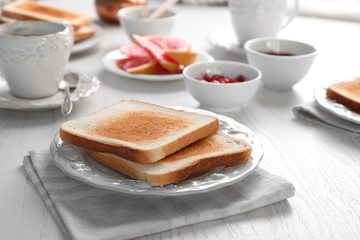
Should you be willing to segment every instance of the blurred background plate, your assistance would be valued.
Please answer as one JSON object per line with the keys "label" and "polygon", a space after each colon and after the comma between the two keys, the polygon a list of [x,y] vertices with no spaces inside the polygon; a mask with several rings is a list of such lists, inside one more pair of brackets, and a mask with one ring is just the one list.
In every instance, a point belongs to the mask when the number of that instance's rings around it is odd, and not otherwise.
{"label": "blurred background plate", "polygon": [[82,40],[74,44],[72,48],[71,54],[75,54],[86,51],[95,47],[100,43],[103,38],[104,33],[103,32],[102,28],[99,25],[95,24],[91,24],[90,26],[95,27],[96,31],[95,35],[87,39]]}

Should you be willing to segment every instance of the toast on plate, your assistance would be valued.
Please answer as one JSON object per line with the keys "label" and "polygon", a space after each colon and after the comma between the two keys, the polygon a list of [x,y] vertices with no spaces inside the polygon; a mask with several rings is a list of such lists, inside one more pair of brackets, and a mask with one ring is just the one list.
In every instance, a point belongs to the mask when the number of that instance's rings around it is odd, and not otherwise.
{"label": "toast on plate", "polygon": [[9,18],[20,20],[37,20],[51,22],[68,21],[74,26],[74,30],[78,30],[83,26],[87,25],[93,22],[92,18],[86,15],[65,10],[53,7],[43,4],[37,2],[24,0],[20,0],[6,5],[2,7],[2,15]]}
{"label": "toast on plate", "polygon": [[87,39],[95,35],[96,33],[96,28],[92,26],[86,25],[88,26],[83,26],[77,30],[74,31],[74,42],[78,42],[82,40]]}
{"label": "toast on plate", "polygon": [[343,105],[352,111],[360,114],[360,77],[359,77],[355,79],[354,80],[345,82],[341,82],[333,84],[327,89],[326,94],[327,97],[334,100],[339,103]]}
{"label": "toast on plate", "polygon": [[155,186],[159,186],[178,182],[183,180],[194,174],[211,170],[223,166],[232,166],[248,160],[251,154],[251,146],[246,142],[242,140],[236,139],[221,133],[216,133],[193,143],[155,163],[143,164],[130,161],[112,154],[87,150],[86,153],[95,160],[106,166],[118,171],[132,178],[143,181]]}
{"label": "toast on plate", "polygon": [[[75,43],[89,38],[95,35],[96,33],[96,29],[95,27],[90,25],[85,25],[87,26],[82,26],[82,27],[74,31],[74,41]],[[14,19],[13,19],[2,16],[0,16],[0,24],[9,23],[16,21],[18,20]]]}
{"label": "toast on plate", "polygon": [[60,136],[63,141],[83,148],[95,151],[111,153],[129,160],[141,163],[150,163],[155,162],[176,151],[204,137],[217,132],[219,125],[218,119],[212,116],[203,115],[181,111],[148,103],[132,100],[124,100],[115,104],[89,115],[63,123],[60,128]]}

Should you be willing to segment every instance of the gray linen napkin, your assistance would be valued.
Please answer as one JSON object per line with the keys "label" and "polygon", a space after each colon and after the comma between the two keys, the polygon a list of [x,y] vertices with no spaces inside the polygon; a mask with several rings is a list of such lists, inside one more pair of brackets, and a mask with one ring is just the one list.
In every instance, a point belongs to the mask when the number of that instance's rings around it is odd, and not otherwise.
{"label": "gray linen napkin", "polygon": [[343,119],[334,115],[323,109],[314,101],[306,103],[304,103],[296,106],[292,109],[295,116],[301,119],[304,119],[309,121],[314,122],[340,132],[353,135],[354,136],[360,136],[360,125]]}
{"label": "gray linen napkin", "polygon": [[143,236],[179,227],[221,218],[242,213],[273,203],[286,199],[294,195],[295,190],[292,184],[284,179],[258,168],[254,173],[234,185],[208,193],[177,197],[151,197],[130,195],[96,188],[69,177],[53,164],[48,150],[31,150],[29,156],[24,157],[23,165],[29,177],[40,194],[44,202],[65,234],[71,239],[125,239]]}

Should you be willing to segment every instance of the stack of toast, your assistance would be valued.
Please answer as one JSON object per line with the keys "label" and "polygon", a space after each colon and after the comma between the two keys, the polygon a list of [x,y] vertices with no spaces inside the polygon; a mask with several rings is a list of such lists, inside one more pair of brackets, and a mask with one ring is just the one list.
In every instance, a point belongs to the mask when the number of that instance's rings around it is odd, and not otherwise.
{"label": "stack of toast", "polygon": [[92,114],[63,123],[60,128],[60,136],[63,141],[83,148],[87,154],[95,160],[132,178],[143,181],[155,186],[160,186],[179,182],[191,176],[223,166],[232,166],[248,160],[251,154],[251,146],[245,141],[233,138],[219,132],[219,124],[218,119],[212,116],[204,115],[182,111],[134,100],[124,100]]}
{"label": "stack of toast", "polygon": [[338,103],[342,104],[343,105],[352,111],[360,114],[360,77],[358,77],[351,81],[343,82],[336,83],[331,85],[327,90],[326,93],[327,97],[334,100]]}
{"label": "stack of toast", "polygon": [[94,20],[89,16],[61,9],[38,3],[33,1],[24,0],[20,0],[4,6],[2,8],[0,19],[0,23],[6,23],[18,20],[32,20],[52,22],[57,22],[66,21],[72,24],[74,31],[74,42],[78,42],[85,39],[89,38],[95,35],[96,31],[94,26],[90,25]]}

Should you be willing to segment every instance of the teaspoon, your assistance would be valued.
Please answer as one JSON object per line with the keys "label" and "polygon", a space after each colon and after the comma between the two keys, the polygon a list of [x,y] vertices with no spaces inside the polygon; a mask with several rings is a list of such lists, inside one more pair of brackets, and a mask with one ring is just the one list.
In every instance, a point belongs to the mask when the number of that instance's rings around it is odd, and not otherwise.
{"label": "teaspoon", "polygon": [[79,77],[78,74],[71,72],[69,72],[65,74],[63,79],[60,81],[59,85],[59,89],[64,90],[65,92],[64,101],[62,102],[61,109],[62,114],[65,116],[69,115],[71,113],[73,105],[71,100],[70,97],[70,88],[75,88],[77,85],[79,81]]}

